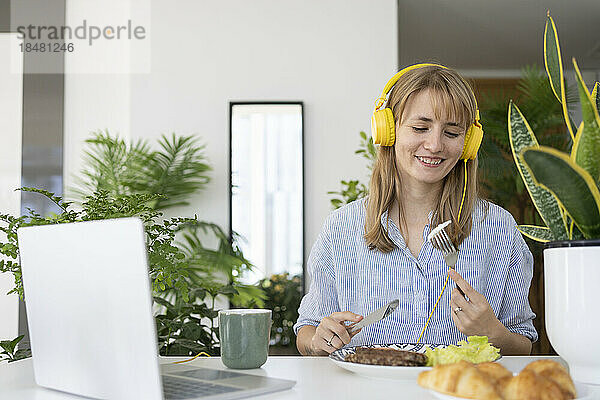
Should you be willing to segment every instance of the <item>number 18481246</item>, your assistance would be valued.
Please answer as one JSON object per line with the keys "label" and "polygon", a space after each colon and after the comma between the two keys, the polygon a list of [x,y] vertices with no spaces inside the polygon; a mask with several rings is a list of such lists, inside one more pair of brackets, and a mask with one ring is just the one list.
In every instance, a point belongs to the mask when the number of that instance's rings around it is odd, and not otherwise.
{"label": "number 18481246", "polygon": [[73,43],[65,43],[39,42],[34,43],[20,43],[19,45],[21,52],[27,53],[32,52],[38,52],[42,53],[46,52],[50,53],[63,52],[73,52],[75,48]]}

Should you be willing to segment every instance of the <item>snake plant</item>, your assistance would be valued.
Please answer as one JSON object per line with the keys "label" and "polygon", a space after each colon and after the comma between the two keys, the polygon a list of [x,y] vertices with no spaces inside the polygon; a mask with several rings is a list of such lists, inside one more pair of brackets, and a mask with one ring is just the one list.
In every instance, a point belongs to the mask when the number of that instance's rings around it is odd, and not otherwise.
{"label": "snake plant", "polygon": [[582,113],[582,121],[577,128],[569,114],[567,107],[563,66],[557,31],[553,20],[548,12],[544,35],[544,55],[545,67],[552,90],[562,107],[567,132],[572,142],[570,155],[550,147],[539,145],[535,135],[525,117],[516,105],[511,101],[508,108],[508,131],[513,156],[518,170],[536,208],[546,226],[519,225],[519,229],[525,236],[540,242],[563,240],[590,239],[600,238],[600,191],[598,186],[600,182],[600,117],[598,111],[600,107],[599,82],[596,82],[592,92],[588,91],[576,61],[572,60],[575,71]]}

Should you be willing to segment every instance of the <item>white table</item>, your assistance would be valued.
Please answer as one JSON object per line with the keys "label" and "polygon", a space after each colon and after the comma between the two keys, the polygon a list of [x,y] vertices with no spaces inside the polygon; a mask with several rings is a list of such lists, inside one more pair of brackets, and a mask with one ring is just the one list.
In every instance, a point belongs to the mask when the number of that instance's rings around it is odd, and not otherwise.
{"label": "white table", "polygon": [[[436,399],[426,390],[421,388],[414,382],[369,378],[360,376],[339,367],[325,357],[271,356],[262,368],[243,372],[272,377],[296,380],[296,385],[290,390],[257,397],[264,400],[273,399],[326,399],[362,400],[385,399]],[[23,400],[28,399],[44,400],[67,399],[80,399],[78,397],[46,389],[36,386],[33,376],[32,360],[28,359],[9,364],[5,363],[0,364],[0,399]],[[505,356],[499,361],[509,369],[517,372],[533,360],[548,358],[562,361],[559,357],[541,356],[529,357]],[[222,369],[226,368],[218,357],[212,358],[199,358],[187,364],[192,365]],[[180,358],[160,358],[162,364],[182,359]],[[600,399],[600,387],[595,389],[596,397]]]}

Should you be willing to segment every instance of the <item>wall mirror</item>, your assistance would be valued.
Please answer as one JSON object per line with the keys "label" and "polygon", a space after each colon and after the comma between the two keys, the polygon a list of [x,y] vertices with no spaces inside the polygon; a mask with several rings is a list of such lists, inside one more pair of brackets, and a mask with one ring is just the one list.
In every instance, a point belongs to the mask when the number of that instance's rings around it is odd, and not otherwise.
{"label": "wall mirror", "polygon": [[304,259],[303,111],[303,104],[299,102],[275,102],[271,103],[230,103],[230,231],[240,235],[239,245],[246,258],[255,265],[255,270],[242,278],[245,283],[254,283],[273,274],[288,272],[290,276],[303,275]]}

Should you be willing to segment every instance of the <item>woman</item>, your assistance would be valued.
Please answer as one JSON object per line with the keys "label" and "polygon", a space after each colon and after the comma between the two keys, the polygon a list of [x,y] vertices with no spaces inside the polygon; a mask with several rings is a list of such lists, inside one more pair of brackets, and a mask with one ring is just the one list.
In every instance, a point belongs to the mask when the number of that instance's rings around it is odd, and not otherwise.
{"label": "woman", "polygon": [[[473,139],[472,131],[480,128],[476,100],[469,84],[454,71],[435,64],[419,64],[400,71],[388,84],[376,106],[381,107],[389,90],[393,86],[387,102],[390,130],[383,139],[374,132],[376,142],[382,141],[372,173],[368,198],[355,201],[333,212],[326,220],[308,261],[311,285],[301,304],[295,329],[298,349],[303,355],[326,355],[346,345],[363,345],[381,343],[455,343],[469,335],[485,335],[504,354],[529,354],[537,333],[532,322],[534,315],[527,300],[533,271],[533,258],[511,215],[503,209],[478,198],[476,182],[478,141]],[[456,271],[448,269],[439,250],[434,249],[426,239],[431,229],[447,219],[453,222],[446,229],[459,251]],[[398,308],[387,318],[351,334],[345,328],[361,320],[363,316],[396,298],[400,300]],[[445,287],[448,275],[453,281]]]}

